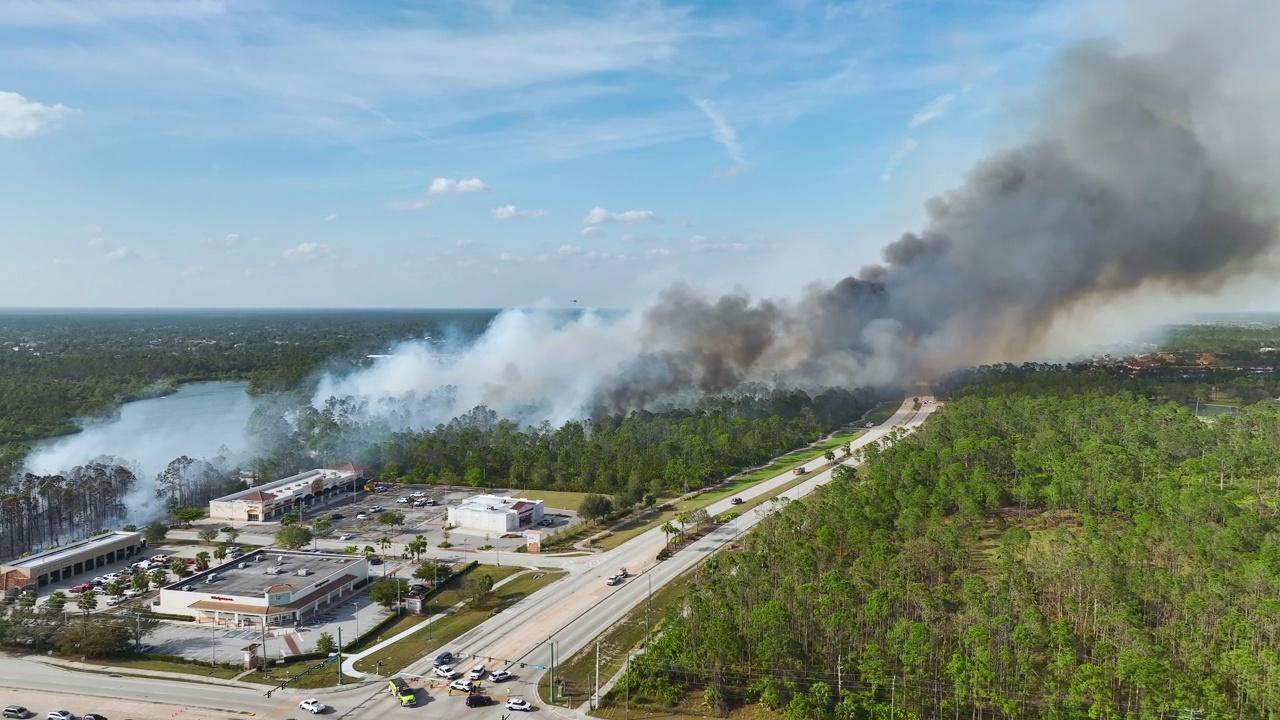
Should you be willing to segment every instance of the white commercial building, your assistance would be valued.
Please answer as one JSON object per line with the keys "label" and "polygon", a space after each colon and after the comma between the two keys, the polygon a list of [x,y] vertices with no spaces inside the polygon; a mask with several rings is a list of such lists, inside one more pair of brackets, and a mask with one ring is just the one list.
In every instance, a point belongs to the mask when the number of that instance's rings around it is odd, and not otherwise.
{"label": "white commercial building", "polygon": [[544,507],[543,501],[491,495],[478,495],[467,499],[457,506],[450,506],[448,512],[448,521],[450,525],[463,528],[498,533],[512,533],[535,526],[543,519]]}
{"label": "white commercial building", "polygon": [[310,553],[264,548],[203,572],[184,578],[161,589],[157,612],[193,616],[197,622],[239,627],[260,625],[292,627],[323,613],[325,609],[350,597],[368,579],[368,563],[364,557],[338,554]]}
{"label": "white commercial building", "polygon": [[362,469],[357,466],[348,465],[337,469],[315,469],[215,499],[209,502],[209,518],[216,520],[239,522],[260,522],[272,520],[290,512],[304,512],[313,506],[326,504],[356,490],[362,483]]}

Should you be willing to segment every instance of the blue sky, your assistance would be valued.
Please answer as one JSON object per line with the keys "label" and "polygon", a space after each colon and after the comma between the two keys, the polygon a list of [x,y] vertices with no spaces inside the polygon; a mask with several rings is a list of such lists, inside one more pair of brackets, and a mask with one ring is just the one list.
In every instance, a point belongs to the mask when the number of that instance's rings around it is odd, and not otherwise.
{"label": "blue sky", "polygon": [[877,259],[877,247],[920,224],[922,200],[955,184],[974,159],[1017,136],[1017,104],[1061,44],[1081,30],[1079,3],[1063,0],[809,0],[542,2],[521,0],[332,2],[325,0],[10,0],[0,5],[0,257],[11,273],[0,289],[0,306],[494,307],[533,304],[631,305],[676,279],[716,288],[740,284],[762,295],[788,295],[807,282],[835,279]]}

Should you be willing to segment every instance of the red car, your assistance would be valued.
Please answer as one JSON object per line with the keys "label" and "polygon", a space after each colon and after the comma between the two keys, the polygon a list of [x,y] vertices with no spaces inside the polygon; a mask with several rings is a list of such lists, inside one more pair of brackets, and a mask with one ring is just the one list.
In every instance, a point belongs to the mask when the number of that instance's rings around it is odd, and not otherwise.
{"label": "red car", "polygon": [[91,583],[85,583],[72,587],[69,592],[73,594],[79,594],[93,589],[95,586]]}

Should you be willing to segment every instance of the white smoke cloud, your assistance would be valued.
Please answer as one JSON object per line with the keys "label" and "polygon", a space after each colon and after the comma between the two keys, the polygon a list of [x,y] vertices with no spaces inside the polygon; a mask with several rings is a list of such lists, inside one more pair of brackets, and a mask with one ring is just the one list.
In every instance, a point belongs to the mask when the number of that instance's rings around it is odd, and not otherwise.
{"label": "white smoke cloud", "polygon": [[637,314],[612,319],[592,312],[573,317],[542,310],[510,310],[498,315],[483,336],[469,345],[459,342],[440,346],[423,342],[406,344],[369,368],[344,377],[325,376],[315,396],[318,404],[330,397],[354,397],[367,403],[368,417],[398,420],[413,427],[429,427],[483,404],[502,415],[532,424],[546,420],[556,425],[588,414],[602,391],[616,383],[622,366],[640,351]]}

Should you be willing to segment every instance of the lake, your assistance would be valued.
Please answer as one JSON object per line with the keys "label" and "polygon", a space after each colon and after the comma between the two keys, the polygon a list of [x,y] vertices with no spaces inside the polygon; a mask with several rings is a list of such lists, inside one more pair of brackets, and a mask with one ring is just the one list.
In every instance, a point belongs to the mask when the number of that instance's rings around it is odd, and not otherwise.
{"label": "lake", "polygon": [[89,424],[79,434],[36,441],[27,464],[30,471],[44,474],[64,471],[103,455],[118,457],[129,462],[146,477],[153,477],[174,459],[182,455],[198,458],[216,456],[224,446],[235,456],[247,449],[244,431],[248,418],[262,400],[245,392],[248,383],[222,381],[186,384],[170,396],[125,403],[115,418]]}

